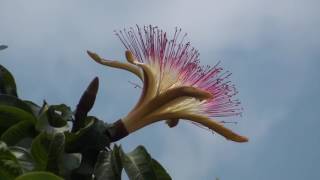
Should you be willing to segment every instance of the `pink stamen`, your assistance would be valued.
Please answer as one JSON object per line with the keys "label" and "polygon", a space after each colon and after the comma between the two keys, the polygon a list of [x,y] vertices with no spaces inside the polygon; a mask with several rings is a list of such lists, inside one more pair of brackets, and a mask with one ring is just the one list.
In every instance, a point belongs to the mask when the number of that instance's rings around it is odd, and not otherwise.
{"label": "pink stamen", "polygon": [[201,104],[201,113],[205,113],[210,117],[221,117],[241,115],[242,109],[240,106],[240,101],[234,98],[238,92],[233,84],[227,80],[231,75],[232,73],[223,70],[219,62],[212,67],[208,66],[200,66],[199,62],[199,52],[195,48],[191,47],[189,42],[185,42],[187,34],[182,34],[180,29],[176,28],[172,39],[167,39],[167,34],[157,27],[149,25],[142,28],[138,27],[127,30],[125,29],[116,33],[120,40],[127,50],[131,51],[138,60],[140,62],[147,64],[159,64],[160,80],[163,80],[165,70],[177,72],[178,76],[177,79],[183,86],[191,86],[210,92],[214,97]]}

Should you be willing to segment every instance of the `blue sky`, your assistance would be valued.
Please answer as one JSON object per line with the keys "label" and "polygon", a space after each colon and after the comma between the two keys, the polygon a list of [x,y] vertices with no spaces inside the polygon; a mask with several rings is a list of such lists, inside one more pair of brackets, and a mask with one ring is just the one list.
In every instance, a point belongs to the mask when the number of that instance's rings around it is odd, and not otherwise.
{"label": "blue sky", "polygon": [[214,65],[219,59],[225,68],[233,72],[232,80],[240,92],[239,97],[245,110],[242,118],[235,118],[239,123],[230,127],[241,134],[249,136],[250,140],[247,144],[239,144],[227,141],[220,137],[186,122],[180,123],[177,128],[169,129],[162,123],[155,124],[129,136],[120,142],[128,152],[141,143],[145,145],[151,154],[165,166],[173,178],[178,180],[213,179],[218,176],[222,180],[284,180],[319,179],[320,156],[319,109],[320,95],[319,70],[320,64],[319,39],[320,26],[319,1],[286,0],[276,1],[246,0],[239,1],[235,0],[224,1],[212,0],[184,1],[180,0],[148,1],[139,0],[133,1],[120,1],[58,0],[54,1],[42,0],[0,0],[0,44],[6,44],[10,47],[0,53],[0,63],[10,69],[15,76],[21,97],[41,103],[44,98],[51,104],[66,103],[74,108],[85,87],[95,76],[99,76],[101,85],[97,101],[91,114],[111,122],[125,116],[138,99],[140,90],[133,87],[128,81],[139,83],[138,79],[126,72],[103,67],[90,60],[85,51],[89,49],[111,59],[124,60],[124,48],[112,31],[136,25],[154,24],[172,34],[176,26],[181,27],[188,35],[188,41],[201,52],[200,57],[202,64]]}

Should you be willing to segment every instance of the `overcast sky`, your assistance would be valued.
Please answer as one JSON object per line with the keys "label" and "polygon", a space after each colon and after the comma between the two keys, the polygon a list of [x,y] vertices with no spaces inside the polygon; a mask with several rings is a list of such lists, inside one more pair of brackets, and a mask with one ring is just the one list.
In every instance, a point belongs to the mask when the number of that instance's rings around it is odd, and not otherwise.
{"label": "overcast sky", "polygon": [[188,41],[201,52],[200,59],[202,64],[214,65],[218,61],[228,70],[233,72],[231,79],[237,86],[244,111],[243,117],[234,118],[239,124],[228,126],[237,132],[250,138],[250,142],[243,144],[234,143],[186,122],[179,123],[178,127],[170,129],[163,123],[154,124],[120,141],[126,151],[130,151],[138,145],[143,144],[148,150],[168,171],[175,180],[210,180],[218,177],[222,180],[284,180],[320,179],[320,134],[319,129],[320,55],[320,16],[319,11],[320,1],[284,0],[277,1],[247,0],[199,0],[195,1],[179,0],[148,1],[138,0],[133,1],[81,0],[27,0],[0,0],[0,44],[5,44],[10,47],[0,53],[0,63],[9,69],[15,76],[21,98],[32,100],[40,104],[44,98],[51,104],[66,103],[74,108],[81,94],[91,80],[97,75],[100,79],[100,88],[97,101],[91,114],[110,122],[114,121],[126,115],[138,99],[140,90],[128,82],[140,83],[138,79],[127,72],[103,67],[90,60],[85,51],[89,49],[111,59],[124,60],[124,48],[112,31],[137,25],[156,25],[172,35],[175,27],[181,27],[188,35]]}

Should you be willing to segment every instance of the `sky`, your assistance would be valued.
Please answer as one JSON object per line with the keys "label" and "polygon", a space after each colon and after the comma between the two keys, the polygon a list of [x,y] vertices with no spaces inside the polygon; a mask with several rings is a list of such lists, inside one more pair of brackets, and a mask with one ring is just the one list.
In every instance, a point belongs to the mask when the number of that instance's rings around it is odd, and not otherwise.
{"label": "sky", "polygon": [[108,122],[113,122],[126,115],[136,102],[141,91],[129,82],[140,83],[139,79],[124,71],[108,68],[95,63],[86,55],[86,49],[99,53],[102,57],[125,61],[124,48],[113,31],[138,25],[155,25],[166,31],[169,35],[173,35],[175,27],[179,27],[188,34],[188,41],[200,51],[200,60],[203,65],[213,65],[220,60],[223,67],[233,73],[230,79],[236,84],[244,111],[242,117],[233,117],[239,124],[227,126],[240,134],[249,137],[249,143],[240,144],[229,141],[219,136],[186,122],[179,123],[178,127],[171,129],[161,122],[147,127],[120,141],[126,151],[130,151],[140,144],[144,145],[152,156],[165,167],[174,180],[193,180],[197,179],[210,180],[218,177],[222,180],[285,180],[320,179],[319,169],[320,165],[320,123],[319,119],[320,65],[320,24],[319,1],[285,0],[276,1],[248,0],[230,0],[226,1],[214,0],[172,0],[154,1],[140,0],[132,1],[82,0],[56,1],[42,0],[0,0],[0,44],[5,44],[10,47],[0,53],[0,63],[14,74],[18,88],[18,96],[41,104],[44,99],[51,104],[65,103],[74,108],[87,85],[97,75],[100,79],[100,87],[95,106],[90,113]]}

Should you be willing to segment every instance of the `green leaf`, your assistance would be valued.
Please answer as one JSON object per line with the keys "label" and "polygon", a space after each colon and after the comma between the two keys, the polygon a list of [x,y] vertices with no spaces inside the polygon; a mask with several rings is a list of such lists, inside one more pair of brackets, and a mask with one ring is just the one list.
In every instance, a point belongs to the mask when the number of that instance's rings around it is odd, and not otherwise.
{"label": "green leaf", "polygon": [[15,179],[16,175],[17,176],[16,174],[12,174],[11,172],[4,168],[0,165],[0,174],[1,180],[11,180]]}
{"label": "green leaf", "polygon": [[10,152],[16,157],[20,165],[24,172],[26,172],[30,171],[34,169],[34,161],[30,153],[27,149],[16,146],[11,146],[13,147],[9,147]]}
{"label": "green leaf", "polygon": [[14,96],[18,97],[17,96],[16,86],[14,78],[10,72],[4,67],[1,64],[0,67],[0,94],[5,94]]}
{"label": "green leaf", "polygon": [[5,142],[1,141],[0,142],[0,160],[6,159],[10,159],[16,162],[18,162],[15,156],[13,156],[15,155],[11,153],[8,147]]}
{"label": "green leaf", "polygon": [[166,172],[166,170],[162,167],[160,163],[154,159],[152,159],[152,164],[153,168],[157,175],[157,178],[160,180],[167,180],[171,179],[170,175]]}
{"label": "green leaf", "polygon": [[154,161],[143,146],[138,146],[136,149],[131,152],[127,154],[125,154],[120,148],[120,155],[122,162],[122,164],[130,180],[135,180],[171,180],[170,176],[167,173],[164,169],[158,162]]}
{"label": "green leaf", "polygon": [[72,171],[80,166],[82,157],[80,153],[72,153],[66,154],[68,153],[63,153],[61,158],[59,158],[58,167],[59,165],[60,172],[59,174],[63,175],[65,177],[69,176]]}
{"label": "green leaf", "polygon": [[6,179],[10,180],[13,179],[19,175],[22,174],[23,171],[18,161],[18,160],[13,153],[11,153],[7,146],[4,142],[0,141],[0,175],[1,179]]}
{"label": "green leaf", "polygon": [[44,102],[41,108],[39,113],[39,117],[35,127],[37,131],[42,132],[48,132],[52,128],[49,123],[47,115],[47,111],[48,111],[49,106],[44,100]]}
{"label": "green leaf", "polygon": [[25,103],[29,106],[33,113],[35,117],[38,117],[40,113],[41,107],[31,101],[25,100],[24,99],[24,103]]}
{"label": "green leaf", "polygon": [[39,171],[37,172],[33,172],[27,173],[16,178],[15,180],[64,180],[60,177],[55,175],[55,174],[48,172],[43,172]]}
{"label": "green leaf", "polygon": [[48,153],[48,160],[46,170],[52,172],[56,174],[59,174],[59,159],[62,155],[64,151],[65,139],[65,137],[63,133],[59,133],[55,134],[50,144],[49,150]]}
{"label": "green leaf", "polygon": [[11,106],[21,109],[32,114],[33,114],[33,112],[31,108],[30,108],[28,104],[14,96],[10,95],[0,94],[0,105],[4,105]]}
{"label": "green leaf", "polygon": [[47,166],[49,150],[50,146],[51,138],[52,140],[52,135],[51,135],[44,132],[42,133],[40,133],[33,141],[31,147],[31,153],[37,165],[36,169],[41,170],[45,170]]}
{"label": "green leaf", "polygon": [[69,131],[69,128],[68,121],[72,119],[72,113],[70,109],[70,108],[63,104],[59,105],[48,106],[45,102],[42,108],[39,116],[39,120],[36,125],[36,129],[40,132],[56,133]]}
{"label": "green leaf", "polygon": [[104,148],[109,147],[110,141],[106,133],[106,129],[107,125],[104,122],[93,117],[89,117],[85,120],[88,121],[83,124],[86,126],[82,128],[74,133],[75,132],[66,132],[66,152],[70,153],[74,153],[79,152],[82,154],[82,158],[81,162],[80,167],[72,171],[72,177],[77,178],[91,178],[96,163],[97,157],[100,151],[106,149]]}
{"label": "green leaf", "polygon": [[66,152],[72,153],[77,152],[82,152],[78,149],[82,148],[86,148],[84,147],[83,146],[83,142],[80,140],[86,138],[86,135],[89,131],[93,125],[94,123],[94,119],[90,119],[87,121],[89,121],[84,128],[82,128],[78,131],[74,133],[70,132],[65,132],[66,140]]}
{"label": "green leaf", "polygon": [[115,145],[112,151],[101,151],[98,156],[96,164],[94,170],[94,174],[97,180],[106,180],[104,179],[111,180],[121,180],[122,165],[121,162],[119,152],[119,147]]}
{"label": "green leaf", "polygon": [[59,104],[61,105],[51,105],[48,110],[47,112],[48,118],[49,116],[49,121],[51,126],[58,127],[58,128],[66,126],[67,122],[72,120],[72,116],[73,114],[70,108],[64,104]]}
{"label": "green leaf", "polygon": [[30,107],[26,103],[19,99],[13,96],[0,94],[0,135],[5,131],[11,126],[19,122],[20,121],[26,120],[27,121],[36,122],[36,119]]}
{"label": "green leaf", "polygon": [[29,121],[22,121],[12,126],[1,135],[1,140],[5,142],[10,146],[16,145],[19,141],[23,139],[28,137],[32,137],[36,134],[33,123]]}
{"label": "green leaf", "polygon": [[34,116],[30,113],[22,109],[14,107],[15,106],[2,105],[0,102],[0,135],[2,134],[9,128],[13,125],[21,121],[26,121],[34,123],[36,120]]}
{"label": "green leaf", "polygon": [[106,129],[106,125],[104,122],[93,117],[88,117],[86,120],[87,122],[85,127],[74,133],[72,133],[66,132],[66,152],[72,153],[75,152],[84,152],[88,150],[89,149],[95,149],[99,151],[107,146],[109,146],[110,142],[105,133]]}
{"label": "green leaf", "polygon": [[31,153],[37,165],[36,169],[41,170],[45,170],[50,171],[57,174],[59,173],[59,160],[62,155],[63,155],[64,149],[65,137],[63,133],[49,134],[44,132],[40,134],[33,140],[31,147]]}

